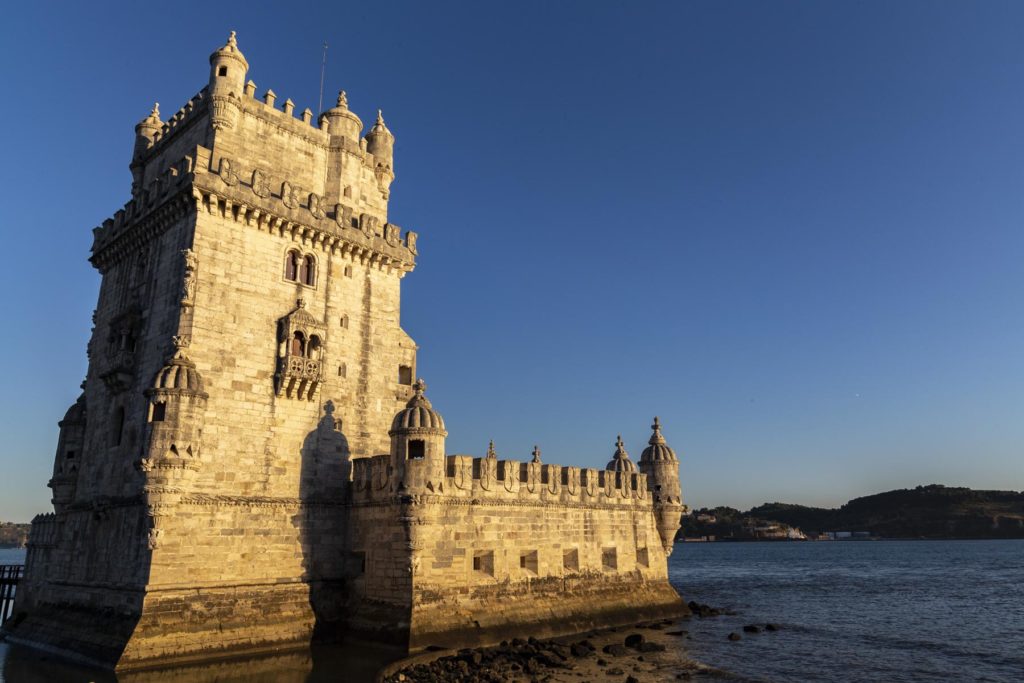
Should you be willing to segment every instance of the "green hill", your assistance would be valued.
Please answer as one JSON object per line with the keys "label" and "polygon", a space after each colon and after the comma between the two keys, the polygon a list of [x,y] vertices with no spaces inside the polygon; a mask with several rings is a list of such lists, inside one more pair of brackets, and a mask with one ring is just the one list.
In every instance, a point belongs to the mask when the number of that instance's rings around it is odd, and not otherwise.
{"label": "green hill", "polygon": [[[994,538],[1024,538],[1024,492],[980,490],[930,485],[891,491],[854,499],[837,509],[819,508],[783,503],[767,503],[743,513],[737,511],[724,517],[728,522],[716,530],[709,530],[708,525],[698,521],[698,517],[712,515],[714,511],[700,510],[685,518],[682,533],[687,536],[713,534],[720,537],[735,535],[736,529],[755,523],[773,522],[811,532],[839,531],[864,532],[885,538],[966,538],[971,539]],[[713,510],[731,510],[726,507]]]}

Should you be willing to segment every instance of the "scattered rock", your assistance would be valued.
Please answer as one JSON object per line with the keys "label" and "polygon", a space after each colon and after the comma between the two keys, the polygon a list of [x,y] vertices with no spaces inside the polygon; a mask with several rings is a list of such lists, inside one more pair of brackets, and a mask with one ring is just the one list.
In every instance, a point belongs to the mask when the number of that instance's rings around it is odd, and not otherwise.
{"label": "scattered rock", "polygon": [[638,648],[641,644],[645,642],[645,637],[641,634],[635,633],[626,637],[624,642],[626,647]]}
{"label": "scattered rock", "polygon": [[747,633],[760,633],[762,629],[756,625],[751,624],[743,626],[743,631]]}
{"label": "scattered rock", "polygon": [[781,627],[777,624],[773,623],[769,623],[765,625],[764,630],[767,631],[776,631],[780,630]]}
{"label": "scattered rock", "polygon": [[688,631],[684,630],[676,630],[672,631],[666,631],[665,634],[671,636],[681,636],[688,635]]}
{"label": "scattered rock", "polygon": [[624,671],[622,669],[613,667],[606,670],[606,674],[610,676],[619,676],[623,675]]}
{"label": "scattered rock", "polygon": [[572,645],[570,649],[572,655],[579,658],[588,656],[595,650],[588,646],[586,642],[580,642]]}
{"label": "scattered rock", "polygon": [[640,683],[638,678],[631,675],[627,677],[625,683]]}
{"label": "scattered rock", "polygon": [[606,659],[601,658],[597,659],[597,665],[600,666],[605,666],[609,663],[605,660]]}
{"label": "scattered rock", "polygon": [[733,632],[728,635],[728,640],[733,641],[737,641],[741,640],[741,635],[735,632]]}
{"label": "scattered rock", "polygon": [[628,649],[623,645],[618,643],[615,643],[607,645],[603,648],[603,652],[615,656],[623,656],[629,653]]}

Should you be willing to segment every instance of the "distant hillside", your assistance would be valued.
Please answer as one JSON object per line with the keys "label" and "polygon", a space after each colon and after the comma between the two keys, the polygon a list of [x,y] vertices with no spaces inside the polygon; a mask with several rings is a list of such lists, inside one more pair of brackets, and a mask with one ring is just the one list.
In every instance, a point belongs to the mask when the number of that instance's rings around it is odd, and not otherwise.
{"label": "distant hillside", "polygon": [[837,509],[817,508],[785,503],[767,503],[743,513],[722,517],[728,521],[722,529],[710,530],[708,523],[699,521],[702,516],[706,519],[718,510],[732,510],[724,507],[697,511],[685,518],[682,533],[688,536],[713,534],[719,537],[727,537],[738,528],[750,528],[750,519],[762,525],[769,521],[811,533],[834,531],[866,532],[885,538],[970,538],[1024,538],[1024,492],[974,490],[966,488],[931,485],[891,491],[854,499]]}
{"label": "distant hillside", "polygon": [[30,524],[21,524],[6,522],[0,522],[0,548],[20,547],[24,546],[28,536]]}

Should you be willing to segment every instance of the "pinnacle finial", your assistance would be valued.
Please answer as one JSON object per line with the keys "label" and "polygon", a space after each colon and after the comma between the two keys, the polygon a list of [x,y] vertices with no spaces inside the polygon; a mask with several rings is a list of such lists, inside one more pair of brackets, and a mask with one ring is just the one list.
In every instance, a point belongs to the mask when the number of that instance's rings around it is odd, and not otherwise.
{"label": "pinnacle finial", "polygon": [[661,426],[659,418],[655,416],[651,428],[653,432],[649,442],[652,445],[665,443],[665,439],[661,433]]}
{"label": "pinnacle finial", "polygon": [[237,48],[237,43],[236,32],[233,30],[231,30],[228,38],[227,45],[232,47]]}
{"label": "pinnacle finial", "polygon": [[537,445],[535,445],[532,452],[532,463],[541,463],[541,451]]}
{"label": "pinnacle finial", "polygon": [[150,116],[159,119],[160,114],[159,107],[159,103],[155,101],[150,114]]}
{"label": "pinnacle finial", "polygon": [[348,105],[346,92],[343,90],[339,90],[336,106],[341,107],[347,107]]}
{"label": "pinnacle finial", "polygon": [[416,396],[422,397],[427,387],[426,383],[422,378],[418,378],[416,382],[412,385],[415,392]]}
{"label": "pinnacle finial", "polygon": [[489,459],[496,459],[497,457],[496,451],[495,449],[493,440],[490,440],[486,456]]}
{"label": "pinnacle finial", "polygon": [[376,122],[381,125],[384,125],[384,121],[382,115],[382,110],[378,108],[377,113],[377,120]]}

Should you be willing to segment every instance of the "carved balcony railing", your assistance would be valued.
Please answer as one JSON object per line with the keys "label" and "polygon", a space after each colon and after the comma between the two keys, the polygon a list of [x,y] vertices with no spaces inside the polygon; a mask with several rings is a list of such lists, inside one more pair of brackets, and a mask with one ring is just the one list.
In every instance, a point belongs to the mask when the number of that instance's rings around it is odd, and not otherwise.
{"label": "carved balcony railing", "polygon": [[317,391],[322,378],[322,364],[320,360],[297,355],[288,354],[278,359],[278,367],[276,376],[278,396],[284,395],[290,398],[297,398],[311,400]]}
{"label": "carved balcony railing", "polygon": [[102,357],[98,374],[112,394],[126,390],[130,385],[135,371],[136,354],[126,349],[118,349],[109,352]]}

